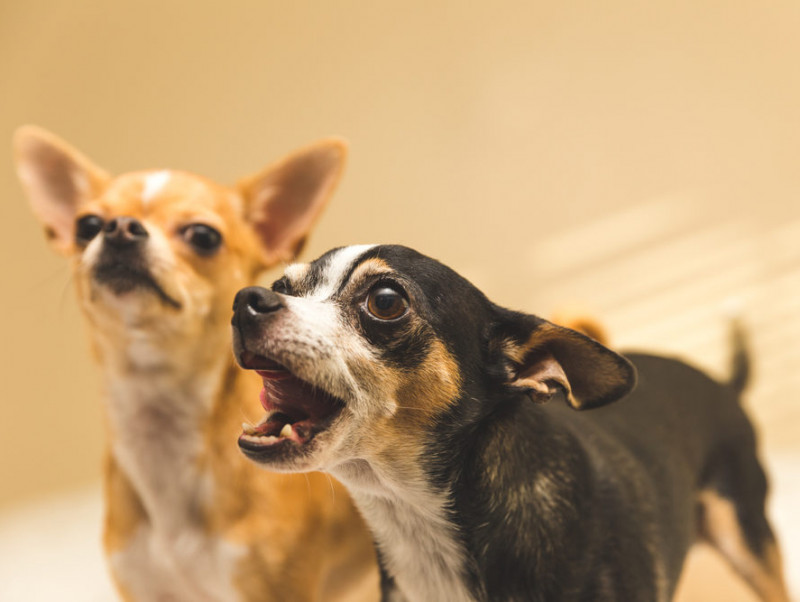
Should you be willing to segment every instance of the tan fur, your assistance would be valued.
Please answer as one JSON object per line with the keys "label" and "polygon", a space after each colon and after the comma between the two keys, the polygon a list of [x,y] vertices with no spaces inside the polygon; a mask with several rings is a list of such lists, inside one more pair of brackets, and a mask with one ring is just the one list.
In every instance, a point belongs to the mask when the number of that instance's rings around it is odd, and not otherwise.
{"label": "tan fur", "polygon": [[779,550],[775,542],[767,542],[764,557],[759,559],[747,545],[738,521],[736,509],[731,502],[721,497],[713,490],[702,491],[699,497],[702,518],[700,528],[700,536],[719,551],[736,573],[741,576],[764,602],[789,602],[788,592],[784,581]]}
{"label": "tan fur", "polygon": [[[138,498],[112,458],[107,454],[104,470],[104,491],[106,504],[103,534],[103,547],[108,552],[122,548],[133,535],[141,523],[146,520],[146,514]],[[133,602],[134,598],[129,593],[123,583],[114,578],[116,588],[121,598],[127,602]]]}
{"label": "tan fur", "polygon": [[[272,264],[290,259],[300,247],[338,181],[345,150],[343,143],[331,139],[293,154],[232,189],[191,174],[171,170],[155,189],[146,188],[156,172],[135,172],[112,178],[58,138],[38,128],[25,127],[15,137],[18,172],[34,209],[55,249],[70,259],[79,300],[89,325],[92,348],[102,370],[109,399],[109,450],[105,472],[106,513],[104,543],[120,593],[125,600],[141,600],[132,593],[144,584],[125,582],[119,562],[136,537],[149,532],[169,543],[185,533],[204,545],[230,547],[233,566],[230,585],[240,600],[377,600],[377,574],[371,539],[343,487],[324,474],[288,475],[264,472],[246,460],[235,446],[241,422],[259,416],[259,377],[236,368],[230,350],[230,308],[234,294]],[[187,469],[198,477],[187,484],[185,496],[170,510],[170,519],[183,530],[158,534],[153,493],[137,490],[138,477],[120,463],[119,446],[134,435],[124,417],[129,409],[114,398],[131,382],[164,402],[142,410],[144,427],[158,429],[159,412],[169,413],[173,402],[184,415],[182,426],[189,425],[197,452],[187,451]],[[94,213],[107,220],[123,216],[139,219],[150,233],[154,260],[149,263],[153,278],[181,307],[170,307],[149,291],[129,291],[118,298],[93,281],[90,245],[84,250],[73,242],[75,217]],[[205,223],[221,232],[224,246],[210,257],[200,257],[182,240],[182,227],[192,223]],[[191,564],[178,568],[191,583],[202,577]],[[287,230],[278,234],[274,220],[286,218]],[[286,206],[276,208],[273,199],[281,195]],[[168,482],[188,477],[177,474]]]}
{"label": "tan fur", "polygon": [[[411,466],[416,466],[422,439],[408,433],[419,433],[429,429],[437,417],[444,413],[457,398],[460,384],[460,377],[456,363],[440,341],[435,340],[427,356],[418,369],[412,372],[403,372],[395,376],[396,387],[394,398],[397,408],[395,413],[370,426],[370,433],[365,442],[364,450],[378,462],[397,470],[411,470]],[[407,472],[409,478],[418,476]]]}
{"label": "tan fur", "polygon": [[550,319],[554,323],[580,332],[592,338],[605,346],[610,346],[610,337],[604,325],[596,318],[585,311],[577,308],[571,308],[567,307],[556,311]]}

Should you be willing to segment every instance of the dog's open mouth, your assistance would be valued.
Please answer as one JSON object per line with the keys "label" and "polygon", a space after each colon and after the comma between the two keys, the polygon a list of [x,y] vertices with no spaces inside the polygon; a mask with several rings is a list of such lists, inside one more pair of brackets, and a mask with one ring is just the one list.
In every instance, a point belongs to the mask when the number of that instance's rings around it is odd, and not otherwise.
{"label": "dog's open mouth", "polygon": [[344,407],[342,400],[297,377],[276,361],[245,351],[238,358],[243,368],[254,370],[262,377],[264,386],[260,395],[261,403],[267,413],[258,425],[243,424],[243,432],[239,438],[239,445],[245,454],[255,460],[265,461],[300,451],[320,433],[328,428]]}

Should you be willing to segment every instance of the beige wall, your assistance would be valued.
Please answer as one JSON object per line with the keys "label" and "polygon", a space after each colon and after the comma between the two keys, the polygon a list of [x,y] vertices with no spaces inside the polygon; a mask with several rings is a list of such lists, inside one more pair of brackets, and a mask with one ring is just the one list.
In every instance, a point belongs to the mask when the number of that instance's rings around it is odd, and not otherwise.
{"label": "beige wall", "polygon": [[[678,352],[718,372],[724,368],[725,310],[738,306],[753,333],[759,371],[750,402],[770,449],[797,447],[800,341],[800,6],[795,2],[490,2],[468,8],[465,2],[169,2],[146,0],[113,3],[36,0],[0,4],[0,134],[8,140],[15,126],[32,121],[56,131],[111,171],[177,166],[228,182],[317,137],[340,133],[352,142],[351,162],[342,186],[305,255],[310,257],[334,245],[362,242],[405,242],[441,259],[467,274],[497,302],[547,315],[564,303],[578,303],[595,311],[610,326],[615,342]],[[14,179],[8,147],[0,151],[0,219],[3,274],[0,362],[0,505],[92,481],[98,476],[103,437],[97,385],[65,265],[48,250]]]}

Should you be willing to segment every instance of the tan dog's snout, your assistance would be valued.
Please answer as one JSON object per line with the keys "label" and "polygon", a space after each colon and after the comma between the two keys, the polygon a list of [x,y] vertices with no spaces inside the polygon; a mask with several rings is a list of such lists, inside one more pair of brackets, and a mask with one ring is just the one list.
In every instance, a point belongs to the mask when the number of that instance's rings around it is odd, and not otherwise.
{"label": "tan dog's snout", "polygon": [[113,248],[129,248],[143,245],[149,237],[148,231],[138,219],[131,217],[122,216],[122,217],[111,219],[105,224],[102,231],[104,243]]}
{"label": "tan dog's snout", "polygon": [[145,248],[151,235],[141,221],[133,217],[121,216],[106,220],[94,235],[91,231],[82,233],[79,219],[76,237],[78,241],[88,244],[96,239],[99,244],[99,251],[94,267],[95,271],[94,275],[97,280],[97,270],[102,267],[108,269],[109,267],[126,270],[135,266],[139,270],[146,269],[149,262]]}

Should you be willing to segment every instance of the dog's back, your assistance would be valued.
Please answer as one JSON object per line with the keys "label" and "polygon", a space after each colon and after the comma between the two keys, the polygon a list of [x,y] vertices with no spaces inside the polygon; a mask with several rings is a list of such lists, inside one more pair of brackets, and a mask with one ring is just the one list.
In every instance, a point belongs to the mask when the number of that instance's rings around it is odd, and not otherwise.
{"label": "dog's back", "polygon": [[602,543],[602,554],[595,559],[606,566],[619,566],[613,558],[626,538],[614,539],[613,532],[639,531],[643,546],[637,555],[625,554],[626,558],[652,559],[651,571],[665,600],[672,596],[686,553],[693,542],[702,538],[715,547],[765,600],[785,600],[774,536],[764,515],[767,480],[757,458],[755,432],[741,405],[741,394],[747,382],[749,364],[741,336],[736,336],[732,374],[728,382],[720,383],[682,361],[639,353],[626,355],[637,368],[638,386],[631,394],[614,404],[578,414],[554,403],[544,408],[576,435],[588,458],[596,485],[594,512],[604,515],[613,540]]}
{"label": "dog's back", "polygon": [[[476,528],[473,543],[485,552],[479,562],[486,580],[488,599],[514,599],[522,592],[542,592],[541,600],[670,600],[687,553],[694,541],[704,540],[713,545],[764,600],[786,601],[776,541],[765,516],[766,478],[756,456],[756,435],[739,401],[748,366],[738,348],[732,378],[722,384],[680,360],[638,353],[626,355],[638,371],[638,387],[624,399],[600,408],[578,412],[559,402],[536,407],[525,403],[504,405],[475,437],[482,442],[464,456],[463,474],[481,475],[476,482],[464,480],[464,490],[505,491],[504,498],[484,499],[474,492],[467,512],[492,525],[490,533]],[[520,558],[531,567],[521,580]],[[537,556],[524,560],[533,549]],[[525,496],[526,506],[517,503]]]}

